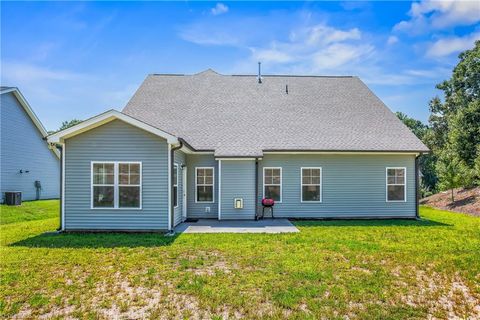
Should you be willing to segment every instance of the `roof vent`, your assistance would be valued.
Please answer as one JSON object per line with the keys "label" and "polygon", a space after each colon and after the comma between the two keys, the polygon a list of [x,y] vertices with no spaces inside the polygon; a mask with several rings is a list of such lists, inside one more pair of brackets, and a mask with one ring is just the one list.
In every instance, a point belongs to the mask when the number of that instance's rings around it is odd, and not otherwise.
{"label": "roof vent", "polygon": [[258,62],[258,83],[262,84],[260,83],[262,83],[261,70],[261,62]]}

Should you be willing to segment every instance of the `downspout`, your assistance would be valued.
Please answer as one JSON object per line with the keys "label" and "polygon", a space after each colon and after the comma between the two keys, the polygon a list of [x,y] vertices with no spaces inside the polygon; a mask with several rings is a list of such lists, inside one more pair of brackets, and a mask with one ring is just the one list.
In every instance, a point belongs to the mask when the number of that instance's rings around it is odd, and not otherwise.
{"label": "downspout", "polygon": [[[174,224],[175,218],[174,220],[175,215],[174,208],[174,198],[175,196],[173,191],[174,189],[174,167],[175,169],[174,153],[175,151],[180,149],[183,147],[183,143],[181,139],[179,139],[179,145],[170,149],[171,155],[171,161],[170,165],[171,165],[170,171],[171,177],[170,176],[171,185],[169,186],[171,191],[170,193],[171,195],[170,208],[171,214],[170,218],[171,220],[170,222],[171,230],[169,230],[169,233],[173,233],[174,228]],[[179,174],[177,171],[177,175]]]}
{"label": "downspout", "polygon": [[255,220],[257,220],[258,210],[258,158],[255,158]]}
{"label": "downspout", "polygon": [[62,145],[56,144],[56,148],[59,150],[60,154],[60,198],[59,217],[59,226],[56,231],[61,231],[63,223],[62,218],[63,214],[62,212],[63,204],[62,206],[63,201],[64,201],[62,196],[63,194],[63,160],[64,154]]}
{"label": "downspout", "polygon": [[416,219],[420,219],[419,210],[419,195],[420,197],[419,190],[419,158],[421,155],[421,154],[415,157],[415,198],[416,204],[415,202],[416,209],[415,207],[416,213]]}

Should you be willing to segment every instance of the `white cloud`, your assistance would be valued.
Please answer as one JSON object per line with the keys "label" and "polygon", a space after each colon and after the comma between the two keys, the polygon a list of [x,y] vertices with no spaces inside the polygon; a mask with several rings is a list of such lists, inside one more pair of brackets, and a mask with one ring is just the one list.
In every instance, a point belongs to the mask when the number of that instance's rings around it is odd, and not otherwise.
{"label": "white cloud", "polygon": [[344,10],[357,10],[369,8],[372,5],[368,2],[364,1],[343,1],[345,2],[341,2],[340,4]]}
{"label": "white cloud", "polygon": [[450,68],[442,67],[434,67],[430,69],[409,69],[405,70],[404,74],[417,77],[428,78],[438,78],[447,77],[451,70]]}
{"label": "white cloud", "polygon": [[329,72],[334,70],[339,73],[337,68],[341,68],[347,65],[351,65],[361,59],[366,58],[374,52],[374,47],[365,41],[359,41],[363,38],[360,30],[356,28],[345,30],[334,28],[325,24],[318,24],[312,26],[299,28],[292,31],[287,41],[273,41],[265,45],[250,48],[252,53],[249,62],[261,61],[271,68],[284,70],[286,68],[292,72],[309,73]]}
{"label": "white cloud", "polygon": [[139,83],[126,82],[128,77],[123,77],[116,73],[96,75],[60,69],[55,67],[14,60],[15,61],[2,61],[2,68],[1,81],[3,85],[18,87],[22,92],[48,130],[57,129],[62,121],[74,118],[80,119],[97,114],[111,108],[121,109],[138,87]]}
{"label": "white cloud", "polygon": [[[242,20],[227,24],[220,29],[217,24],[199,22],[183,27],[179,34],[184,40],[201,45],[232,46],[249,51],[248,63],[253,65],[253,62],[260,61],[265,65],[279,70],[283,67],[296,68],[295,72],[310,73],[323,72],[352,63],[370,55],[375,48],[362,38],[362,32],[357,28],[351,28],[347,29],[335,28],[324,23],[319,23],[308,26],[303,25],[299,27],[292,26],[287,38],[281,41],[275,39],[273,33],[272,40],[264,41],[265,37],[250,34],[244,29],[247,24],[261,26],[257,20],[249,21]],[[261,31],[267,28],[260,28]]]}
{"label": "white cloud", "polygon": [[276,63],[283,63],[290,62],[294,59],[288,54],[289,53],[283,52],[273,48],[271,49],[257,49],[253,48],[251,49],[252,53],[252,57],[256,60],[261,61],[266,61]]}
{"label": "white cloud", "polygon": [[369,45],[355,45],[340,43],[335,43],[317,52],[313,56],[313,60],[315,67],[321,70],[327,70],[337,68],[347,64],[350,64],[358,61],[361,57],[366,57],[374,51],[373,46]]}
{"label": "white cloud", "polygon": [[387,44],[390,45],[392,45],[398,42],[399,41],[398,37],[394,36],[389,36],[387,40]]}
{"label": "white cloud", "polygon": [[211,9],[211,13],[214,15],[220,15],[228,12],[229,10],[228,6],[225,6],[227,5],[221,3],[217,3],[215,7]]}
{"label": "white cloud", "polygon": [[199,23],[200,24],[192,24],[180,31],[179,36],[184,40],[193,43],[201,45],[207,45],[230,46],[236,46],[240,44],[241,40],[228,29],[221,29],[214,25],[207,25]]}
{"label": "white cloud", "polygon": [[6,79],[12,83],[11,85],[15,86],[15,83],[21,82],[22,83],[29,83],[37,81],[60,80],[68,80],[77,78],[82,77],[82,75],[73,73],[68,71],[52,69],[51,68],[41,67],[30,64],[14,62],[4,62],[2,68],[2,80]]}
{"label": "white cloud", "polygon": [[473,48],[475,40],[480,40],[480,32],[476,32],[469,35],[462,37],[451,37],[440,39],[433,43],[428,49],[425,56],[436,58],[442,57],[450,55],[454,53],[458,53],[465,50]]}
{"label": "white cloud", "polygon": [[394,30],[399,31],[404,31],[416,34],[425,32],[434,29],[442,29],[447,27],[471,25],[480,21],[480,5],[478,1],[464,1],[446,0],[442,1],[428,0],[422,0],[424,1],[412,3],[409,13],[410,19],[408,20],[402,21],[394,26]]}
{"label": "white cloud", "polygon": [[[337,29],[322,24],[307,28],[302,30],[303,38],[306,38],[306,43],[310,45],[323,45],[349,40],[357,40],[361,38],[361,32],[356,28],[351,29],[346,31]],[[298,37],[294,32],[290,37],[292,41],[293,40]]]}

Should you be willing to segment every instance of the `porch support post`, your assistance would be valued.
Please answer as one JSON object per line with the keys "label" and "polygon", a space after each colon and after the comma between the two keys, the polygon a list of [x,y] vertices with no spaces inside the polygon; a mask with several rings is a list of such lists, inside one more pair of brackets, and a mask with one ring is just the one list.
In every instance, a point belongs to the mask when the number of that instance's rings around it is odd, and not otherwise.
{"label": "porch support post", "polygon": [[415,159],[415,202],[416,218],[419,219],[420,219],[419,210],[419,200],[420,196],[419,189],[419,157],[421,156],[416,156]]}
{"label": "porch support post", "polygon": [[172,203],[172,191],[171,193],[172,187],[172,173],[173,175],[172,165],[173,161],[172,160],[172,150],[171,152],[172,147],[171,144],[168,144],[168,196],[168,231],[171,232],[173,231],[172,216],[173,216]]}
{"label": "porch support post", "polygon": [[[174,186],[174,177],[175,155],[175,151],[180,149],[183,147],[183,143],[180,139],[178,146],[174,147],[170,144],[168,144],[168,187],[168,192],[169,220],[168,227],[170,233],[174,233],[173,232],[175,225],[174,215],[175,217],[174,199],[175,193],[173,192]],[[177,172],[177,180],[178,176],[179,172]],[[177,198],[178,196],[178,188],[177,190]]]}
{"label": "porch support post", "polygon": [[221,168],[222,162],[222,161],[220,158],[218,161],[218,220],[221,220],[221,192],[222,188],[221,181],[221,174],[222,166]]}
{"label": "porch support post", "polygon": [[255,211],[254,216],[255,220],[257,220],[258,210],[258,158],[255,158]]}
{"label": "porch support post", "polygon": [[57,231],[64,231],[65,227],[64,220],[65,222],[64,211],[65,195],[64,189],[65,191],[65,145],[64,143],[60,144],[60,143],[55,145],[55,147],[59,150],[60,154],[60,205],[59,218],[60,222]]}
{"label": "porch support post", "polygon": [[61,178],[62,179],[61,184],[62,182],[61,191],[61,231],[65,231],[65,180],[66,182],[65,173],[66,152],[66,145],[64,142],[62,145],[62,149]]}

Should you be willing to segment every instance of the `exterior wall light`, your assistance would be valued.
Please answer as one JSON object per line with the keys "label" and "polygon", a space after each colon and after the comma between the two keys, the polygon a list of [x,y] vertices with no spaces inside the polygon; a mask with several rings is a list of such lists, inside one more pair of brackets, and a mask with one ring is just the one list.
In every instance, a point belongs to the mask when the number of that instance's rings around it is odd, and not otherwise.
{"label": "exterior wall light", "polygon": [[234,201],[234,208],[237,209],[242,209],[243,207],[243,198],[235,198]]}

